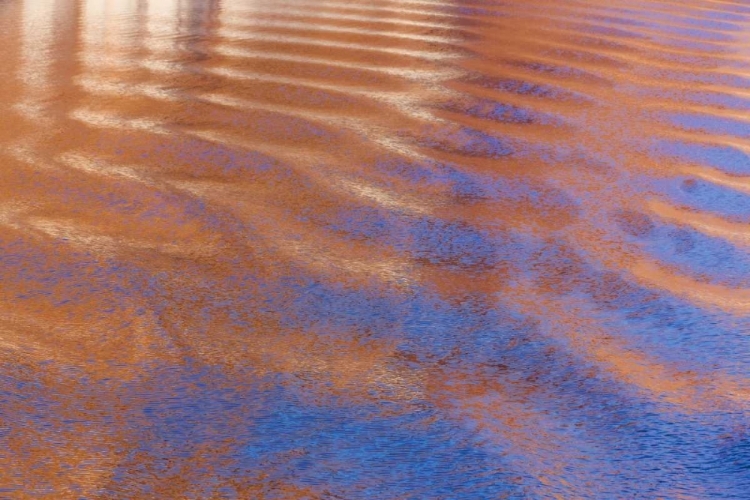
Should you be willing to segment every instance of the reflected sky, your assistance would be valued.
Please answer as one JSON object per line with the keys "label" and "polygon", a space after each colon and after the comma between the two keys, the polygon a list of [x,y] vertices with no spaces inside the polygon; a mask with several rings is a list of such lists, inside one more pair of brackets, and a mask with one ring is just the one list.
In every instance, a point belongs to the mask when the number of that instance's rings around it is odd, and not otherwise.
{"label": "reflected sky", "polygon": [[229,0],[10,0],[0,3],[0,325],[0,498],[101,499],[123,498],[250,499],[746,498],[750,489],[749,421],[750,192],[747,102],[749,8],[739,2],[646,0],[636,2],[380,0],[372,3]]}

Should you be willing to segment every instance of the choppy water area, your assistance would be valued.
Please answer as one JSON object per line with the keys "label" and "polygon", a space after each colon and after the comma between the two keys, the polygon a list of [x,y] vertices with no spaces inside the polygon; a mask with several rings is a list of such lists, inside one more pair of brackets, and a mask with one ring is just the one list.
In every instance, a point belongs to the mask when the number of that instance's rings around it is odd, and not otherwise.
{"label": "choppy water area", "polygon": [[455,0],[0,0],[0,499],[499,499],[750,498],[750,5],[742,0]]}

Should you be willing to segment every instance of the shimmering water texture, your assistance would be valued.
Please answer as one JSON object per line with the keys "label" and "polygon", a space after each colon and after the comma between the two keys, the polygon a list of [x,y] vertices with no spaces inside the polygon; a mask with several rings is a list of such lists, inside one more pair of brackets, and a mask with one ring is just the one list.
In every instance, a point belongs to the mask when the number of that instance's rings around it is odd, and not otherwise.
{"label": "shimmering water texture", "polygon": [[0,0],[0,499],[274,499],[377,500],[468,499],[750,499],[750,1],[736,0]]}

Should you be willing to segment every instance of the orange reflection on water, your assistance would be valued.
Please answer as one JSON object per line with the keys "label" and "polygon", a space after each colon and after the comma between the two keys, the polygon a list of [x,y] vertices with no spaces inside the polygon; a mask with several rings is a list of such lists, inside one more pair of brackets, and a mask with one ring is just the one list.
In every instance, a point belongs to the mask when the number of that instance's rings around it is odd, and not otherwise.
{"label": "orange reflection on water", "polygon": [[10,0],[0,4],[0,159],[0,373],[4,385],[0,407],[0,496],[31,498],[737,498],[750,487],[747,462],[749,255],[748,38],[750,10],[740,2],[690,1],[461,2],[434,0],[365,3],[225,0],[195,1]]}

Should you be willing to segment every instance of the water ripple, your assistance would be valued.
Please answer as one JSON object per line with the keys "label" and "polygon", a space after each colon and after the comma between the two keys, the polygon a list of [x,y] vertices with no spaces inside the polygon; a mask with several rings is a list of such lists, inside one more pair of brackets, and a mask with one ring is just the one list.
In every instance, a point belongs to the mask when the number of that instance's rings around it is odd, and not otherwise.
{"label": "water ripple", "polygon": [[538,1],[496,0],[258,1],[254,0],[8,0],[0,3],[0,159],[0,498],[212,498],[244,499],[749,498],[750,322],[750,91],[750,6],[739,0]]}

